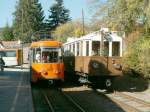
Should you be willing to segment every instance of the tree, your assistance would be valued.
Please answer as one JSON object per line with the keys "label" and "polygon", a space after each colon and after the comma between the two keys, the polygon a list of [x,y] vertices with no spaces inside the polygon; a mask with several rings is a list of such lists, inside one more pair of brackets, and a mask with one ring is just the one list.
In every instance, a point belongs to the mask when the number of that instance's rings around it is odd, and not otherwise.
{"label": "tree", "polygon": [[123,59],[124,66],[124,70],[128,72],[128,71],[132,71],[132,74],[135,75],[139,74],[147,78],[150,78],[150,74],[149,69],[150,71],[149,67],[150,69],[150,57],[149,59],[150,51],[150,37],[148,36],[142,36],[142,37],[138,39],[138,40],[131,44],[127,46],[128,50],[125,53]]}
{"label": "tree", "polygon": [[66,41],[68,37],[72,37],[74,32],[73,32],[75,28],[73,23],[71,22],[67,22],[69,23],[63,24],[61,25],[56,28],[52,33],[52,37],[56,40],[63,42],[67,42]]}
{"label": "tree", "polygon": [[150,34],[150,12],[149,14],[150,10],[150,1],[148,0],[143,0],[143,6],[144,12],[143,10],[144,14],[145,26],[145,32]]}
{"label": "tree", "polygon": [[[121,30],[126,32],[126,39],[125,37],[126,49],[128,50],[125,50],[123,58],[123,66],[124,70],[127,70],[127,72],[132,71],[132,75],[135,74],[141,74],[142,76],[150,78],[149,67],[150,69],[150,61],[148,57],[149,57],[150,51],[150,46],[149,48],[150,42],[150,36],[149,38],[150,30],[150,1],[148,0],[108,0],[107,3],[108,10],[105,17],[104,15],[103,17],[104,23],[106,23],[108,27],[114,30]],[[99,7],[95,13],[98,17],[96,17],[100,19],[96,20],[97,24],[101,24],[101,15],[103,11],[101,11],[102,7]],[[96,0],[92,0],[95,1],[94,3],[98,4],[98,1]]]}
{"label": "tree", "polygon": [[149,25],[150,19],[149,12],[150,7],[149,0],[110,0],[114,2],[114,5],[111,7],[110,8],[108,17],[109,25],[114,26],[115,26],[115,29],[120,29],[126,32],[126,43],[127,49],[124,53],[123,60],[124,70],[130,73],[129,71],[132,71],[132,75],[141,75],[148,78],[150,77],[149,69],[150,65],[148,56],[150,52],[150,46],[149,48],[150,40],[150,36],[149,38],[150,30],[150,23]]}
{"label": "tree", "polygon": [[65,8],[63,4],[63,0],[55,0],[56,2],[57,3],[53,4],[52,8],[51,6],[49,12],[50,14],[47,21],[48,27],[50,30],[55,30],[56,28],[57,27],[61,25],[61,24],[65,24],[67,22],[71,20],[69,16],[69,10]]}
{"label": "tree", "polygon": [[108,3],[106,1],[98,0],[90,0],[86,3],[88,3],[89,11],[92,16],[91,20],[90,21],[90,27],[91,31],[96,31],[100,29],[102,27],[107,27],[107,23],[106,25],[107,21],[106,21],[107,19],[106,18],[108,14]]}
{"label": "tree", "polygon": [[83,32],[81,28],[78,28],[74,30],[74,33],[75,37],[79,37],[83,35]]}
{"label": "tree", "polygon": [[1,39],[2,35],[3,28],[0,28],[0,37]]}
{"label": "tree", "polygon": [[14,39],[13,30],[11,27],[9,27],[8,23],[4,29],[3,28],[2,35],[2,40],[9,41]]}
{"label": "tree", "polygon": [[30,7],[33,9],[29,10],[28,15],[29,13],[30,20],[29,21],[33,28],[34,33],[35,32],[38,31],[43,30],[44,26],[43,19],[44,21],[44,10],[43,12],[42,7],[38,0],[32,0],[31,5]]}
{"label": "tree", "polygon": [[13,23],[14,33],[16,39],[22,39],[20,40],[30,42],[31,40],[31,35],[36,32],[40,31],[43,27],[42,28],[43,24],[44,17],[43,14],[44,12],[42,11],[42,7],[38,0],[22,0],[18,1],[16,8],[16,11],[14,13],[14,19]]}
{"label": "tree", "polygon": [[94,26],[97,26],[97,22],[98,23],[101,24],[97,27],[108,27],[114,30],[121,30],[126,32],[126,34],[128,34],[137,29],[139,24],[141,28],[141,17],[142,19],[145,15],[143,9],[146,9],[144,5],[144,3],[147,4],[146,2],[150,0],[110,0],[103,2],[102,2],[98,0],[92,0],[92,2],[90,2],[94,7],[96,10],[92,19],[92,24],[94,20],[95,24],[96,23]]}
{"label": "tree", "polygon": [[114,4],[110,6],[109,5],[108,20],[108,25],[113,28],[117,30],[122,30],[126,32],[126,34],[128,34],[138,29],[139,22],[138,22],[141,17],[142,14],[143,16],[143,6],[142,8],[143,1],[141,0],[109,0]]}
{"label": "tree", "polygon": [[[67,24],[63,24],[57,27],[52,33],[52,37],[57,40],[62,42],[66,42],[67,38],[70,37],[79,37],[83,35],[82,29],[82,25],[80,21],[72,21],[70,22],[65,23]],[[85,34],[89,33],[89,29],[88,25],[85,25]]]}
{"label": "tree", "polygon": [[92,20],[98,20],[98,21],[107,15],[108,7],[108,6],[107,2],[102,1],[98,0],[89,0],[88,5],[92,16]]}

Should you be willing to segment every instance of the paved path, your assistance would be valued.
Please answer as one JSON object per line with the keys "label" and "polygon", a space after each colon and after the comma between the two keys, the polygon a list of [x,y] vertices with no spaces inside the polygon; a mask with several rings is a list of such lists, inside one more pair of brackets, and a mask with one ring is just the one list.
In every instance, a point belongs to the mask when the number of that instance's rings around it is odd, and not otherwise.
{"label": "paved path", "polygon": [[18,69],[12,68],[14,69],[8,68],[4,70],[6,71],[1,72],[0,70],[0,112],[33,112],[33,105],[32,100],[31,89],[29,81],[29,74],[27,69]]}

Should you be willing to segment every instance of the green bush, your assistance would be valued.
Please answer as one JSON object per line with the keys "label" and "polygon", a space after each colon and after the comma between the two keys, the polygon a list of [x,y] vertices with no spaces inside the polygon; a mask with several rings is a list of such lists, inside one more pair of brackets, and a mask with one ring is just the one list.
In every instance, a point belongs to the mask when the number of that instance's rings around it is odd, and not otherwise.
{"label": "green bush", "polygon": [[139,40],[135,42],[130,45],[128,45],[128,48],[127,48],[125,53],[124,54],[123,60],[124,68],[125,71],[132,73],[132,75],[136,75],[138,74],[142,75],[147,78],[150,78],[150,37],[148,36],[144,36],[140,38],[139,39]]}

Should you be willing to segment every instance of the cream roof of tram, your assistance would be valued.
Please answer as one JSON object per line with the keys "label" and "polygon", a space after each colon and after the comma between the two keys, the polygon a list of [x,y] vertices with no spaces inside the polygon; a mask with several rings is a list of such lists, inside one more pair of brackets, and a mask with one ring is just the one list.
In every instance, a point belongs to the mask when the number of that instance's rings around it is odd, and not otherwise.
{"label": "cream roof of tram", "polygon": [[[64,45],[67,44],[75,42],[77,42],[85,40],[101,41],[101,35],[100,31],[97,31],[86,35],[79,38],[75,37],[68,38],[67,42],[65,43],[64,44]],[[117,31],[111,31],[109,35],[111,36],[111,40],[114,41],[118,41],[122,42],[122,39],[123,37],[117,35]],[[106,41],[106,39],[103,40]]]}

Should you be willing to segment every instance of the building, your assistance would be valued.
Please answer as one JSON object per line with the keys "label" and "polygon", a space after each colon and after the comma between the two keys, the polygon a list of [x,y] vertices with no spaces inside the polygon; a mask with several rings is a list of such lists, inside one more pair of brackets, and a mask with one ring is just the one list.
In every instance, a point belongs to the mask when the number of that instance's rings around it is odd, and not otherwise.
{"label": "building", "polygon": [[23,47],[23,61],[24,63],[28,63],[28,53],[30,44],[19,44],[19,42],[17,41],[0,41],[0,49],[22,49]]}

